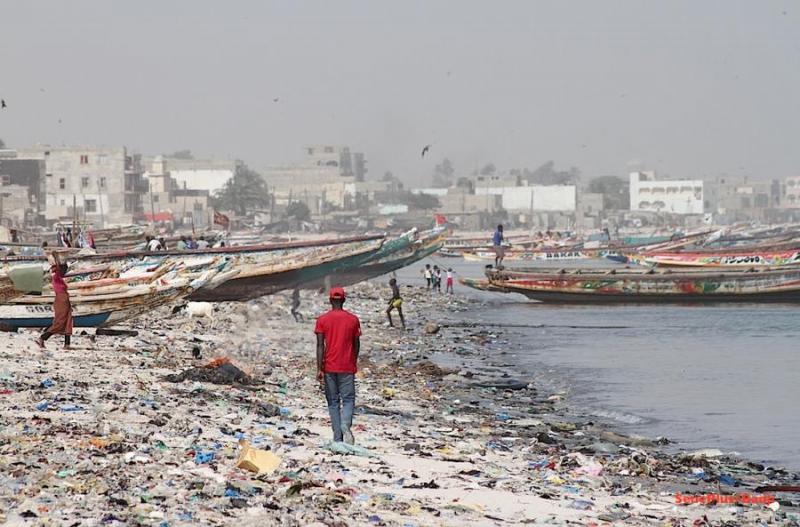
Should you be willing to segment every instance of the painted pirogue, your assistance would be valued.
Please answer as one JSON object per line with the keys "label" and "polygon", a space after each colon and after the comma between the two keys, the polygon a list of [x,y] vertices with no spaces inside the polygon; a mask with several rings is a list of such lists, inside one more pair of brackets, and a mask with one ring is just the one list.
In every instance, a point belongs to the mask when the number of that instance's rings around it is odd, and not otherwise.
{"label": "painted pirogue", "polygon": [[505,291],[520,293],[532,299],[545,302],[582,303],[707,302],[800,302],[800,268],[794,267],[776,268],[755,268],[744,270],[718,270],[688,271],[616,269],[577,269],[573,270],[523,269],[487,269],[486,274],[490,284]]}

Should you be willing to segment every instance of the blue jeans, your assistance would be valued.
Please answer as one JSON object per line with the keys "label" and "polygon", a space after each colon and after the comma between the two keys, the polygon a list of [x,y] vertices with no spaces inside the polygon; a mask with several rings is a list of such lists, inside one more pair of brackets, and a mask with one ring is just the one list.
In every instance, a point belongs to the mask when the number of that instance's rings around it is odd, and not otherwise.
{"label": "blue jeans", "polygon": [[325,373],[324,377],[325,387],[325,394],[327,402],[334,436],[333,440],[340,442],[343,440],[343,434],[345,430],[349,431],[352,425],[355,403],[355,375],[350,373]]}

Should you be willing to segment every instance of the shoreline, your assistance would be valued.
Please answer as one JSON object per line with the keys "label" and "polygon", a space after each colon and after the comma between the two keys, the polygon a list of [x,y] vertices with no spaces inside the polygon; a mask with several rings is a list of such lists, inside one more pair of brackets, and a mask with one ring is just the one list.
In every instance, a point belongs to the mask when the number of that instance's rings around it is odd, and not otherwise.
{"label": "shoreline", "polygon": [[[289,525],[487,525],[539,522],[644,525],[673,520],[687,525],[706,516],[710,522],[797,524],[800,518],[793,494],[780,494],[777,512],[764,505],[676,505],[674,496],[749,493],[763,483],[790,484],[798,476],[708,452],[689,457],[664,453],[649,439],[626,437],[605,426],[590,425],[568,411],[570,403],[509,372],[498,346],[507,344],[502,326],[489,329],[442,327],[434,334],[425,333],[426,322],[442,322],[454,313],[471,309],[470,300],[430,296],[418,287],[402,287],[409,332],[384,327],[385,287],[368,282],[348,289],[347,307],[362,317],[363,335],[354,427],[356,442],[371,457],[335,455],[324,447],[331,436],[324,399],[313,377],[313,318],[324,310],[324,297],[304,294],[301,310],[309,319],[299,325],[292,321],[285,296],[269,297],[241,305],[220,304],[212,331],[207,320],[190,320],[165,308],[131,325],[140,331],[138,337],[74,339],[79,349],[38,360],[31,333],[2,336],[5,369],[0,369],[4,425],[0,434],[0,521],[34,524],[42,520],[171,525],[280,522]],[[189,380],[173,383],[163,379],[225,355],[260,383],[229,386]],[[258,477],[235,466],[241,436],[282,458],[276,472]],[[450,371],[444,357],[469,365]],[[192,357],[197,347],[203,358]]]}

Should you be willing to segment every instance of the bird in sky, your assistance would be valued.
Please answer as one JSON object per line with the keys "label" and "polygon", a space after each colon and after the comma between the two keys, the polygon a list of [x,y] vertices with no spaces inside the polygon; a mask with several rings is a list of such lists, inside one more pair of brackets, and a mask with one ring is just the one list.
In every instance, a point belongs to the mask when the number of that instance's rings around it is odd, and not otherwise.
{"label": "bird in sky", "polygon": [[275,98],[273,98],[273,102],[277,103],[277,101],[278,103],[280,99],[277,97]]}
{"label": "bird in sky", "polygon": [[430,149],[432,145],[430,144],[428,144],[423,147],[421,154],[421,156],[423,159]]}
{"label": "bird in sky", "polygon": [[4,109],[7,108],[7,105],[4,99],[0,99],[0,108]]}

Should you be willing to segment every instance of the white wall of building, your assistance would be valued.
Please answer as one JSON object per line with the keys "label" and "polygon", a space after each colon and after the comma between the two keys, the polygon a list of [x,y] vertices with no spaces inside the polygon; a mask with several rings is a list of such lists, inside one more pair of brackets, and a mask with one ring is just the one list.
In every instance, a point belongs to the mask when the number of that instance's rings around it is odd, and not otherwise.
{"label": "white wall of building", "polygon": [[704,213],[703,190],[703,180],[656,180],[654,172],[632,172],[630,176],[629,188],[630,192],[630,207],[632,211],[662,212],[680,214],[700,214]]}
{"label": "white wall of building", "polygon": [[201,190],[206,190],[212,193],[222,188],[233,175],[233,169],[174,169],[168,167],[171,177],[177,182],[178,188],[182,188]]}
{"label": "white wall of building", "polygon": [[556,185],[540,186],[501,187],[477,187],[475,191],[476,195],[501,195],[503,209],[510,211],[530,211],[532,206],[534,211],[555,211],[571,212],[576,210],[576,187],[572,185]]}

